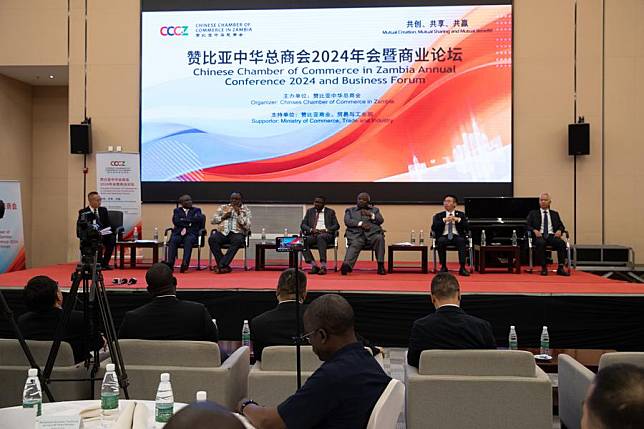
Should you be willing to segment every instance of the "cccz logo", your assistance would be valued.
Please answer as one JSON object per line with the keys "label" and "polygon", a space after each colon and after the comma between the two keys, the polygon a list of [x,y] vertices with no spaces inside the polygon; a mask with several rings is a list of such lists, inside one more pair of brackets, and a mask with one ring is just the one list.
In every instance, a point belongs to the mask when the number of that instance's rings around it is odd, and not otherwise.
{"label": "cccz logo", "polygon": [[161,36],[188,36],[188,26],[164,26],[160,27],[160,32]]}
{"label": "cccz logo", "polygon": [[122,167],[126,165],[126,162],[124,161],[111,161],[110,164],[111,166],[116,167]]}

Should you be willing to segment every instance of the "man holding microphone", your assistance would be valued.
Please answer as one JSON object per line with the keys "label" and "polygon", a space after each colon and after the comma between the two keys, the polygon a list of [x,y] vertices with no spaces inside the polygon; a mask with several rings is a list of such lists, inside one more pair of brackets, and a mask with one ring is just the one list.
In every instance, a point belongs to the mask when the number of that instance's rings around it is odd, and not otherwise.
{"label": "man holding microphone", "polygon": [[[218,228],[210,235],[208,242],[211,250],[216,260],[217,266],[214,271],[219,274],[223,274],[231,272],[230,264],[239,248],[243,247],[245,242],[245,237],[250,228],[251,210],[242,204],[242,196],[238,191],[231,194],[229,204],[225,204],[218,207],[212,219],[211,223]],[[225,255],[222,252],[221,245],[228,245],[230,246]]]}

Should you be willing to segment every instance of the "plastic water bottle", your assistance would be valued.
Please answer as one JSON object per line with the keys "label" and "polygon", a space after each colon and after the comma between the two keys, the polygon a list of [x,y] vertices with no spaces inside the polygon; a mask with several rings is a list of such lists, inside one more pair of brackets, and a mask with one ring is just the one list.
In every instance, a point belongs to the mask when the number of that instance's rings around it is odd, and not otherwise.
{"label": "plastic water bottle", "polygon": [[23,395],[23,400],[22,404],[23,408],[37,408],[36,415],[40,416],[42,412],[42,392],[40,383],[38,377],[38,370],[35,368],[30,368],[27,373],[27,379],[24,386]]}
{"label": "plastic water bottle", "polygon": [[288,228],[284,228],[284,237],[287,237],[288,235]]}
{"label": "plastic water bottle", "polygon": [[158,241],[159,238],[158,227],[155,227],[154,229],[154,233],[153,237],[154,241]]}
{"label": "plastic water bottle", "polygon": [[170,380],[170,373],[162,373],[160,376],[160,382],[157,391],[155,405],[155,423],[167,423],[172,416],[174,405],[174,400],[172,388]]}
{"label": "plastic water bottle", "polygon": [[416,241],[416,237],[415,230],[412,229],[411,232],[411,237],[410,241],[412,245],[415,245]]}
{"label": "plastic water bottle", "polygon": [[139,239],[139,234],[138,227],[134,227],[133,236],[133,240],[136,241]]}
{"label": "plastic water bottle", "polygon": [[486,246],[486,237],[485,230],[482,230],[481,235],[481,246]]}
{"label": "plastic water bottle", "polygon": [[513,230],[512,232],[511,243],[512,241],[512,246],[517,246],[518,242],[517,233],[516,235],[516,230]]}
{"label": "plastic water bottle", "polygon": [[517,350],[518,348],[518,339],[514,325],[512,325],[511,327],[510,325],[509,342],[509,350]]}
{"label": "plastic water bottle", "polygon": [[549,336],[547,328],[547,326],[543,326],[541,335],[540,340],[540,353],[541,355],[550,356],[549,340]]}
{"label": "plastic water bottle", "polygon": [[261,243],[264,244],[266,243],[266,232],[265,228],[262,228],[261,231]]}
{"label": "plastic water bottle", "polygon": [[207,392],[205,391],[198,391],[196,394],[196,401],[199,402],[207,401]]}
{"label": "plastic water bottle", "polygon": [[248,320],[244,320],[242,331],[242,346],[249,346],[250,348],[250,329],[249,325]]}
{"label": "plastic water bottle", "polygon": [[107,364],[106,369],[101,388],[101,428],[108,428],[114,425],[118,415],[119,399],[119,385],[114,364]]}
{"label": "plastic water bottle", "polygon": [[419,245],[423,246],[424,244],[424,234],[422,228],[419,232]]}

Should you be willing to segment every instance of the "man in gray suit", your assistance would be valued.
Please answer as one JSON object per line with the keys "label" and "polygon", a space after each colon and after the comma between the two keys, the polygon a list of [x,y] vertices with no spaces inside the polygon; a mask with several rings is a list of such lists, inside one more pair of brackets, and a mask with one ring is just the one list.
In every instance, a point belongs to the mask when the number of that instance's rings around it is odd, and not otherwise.
{"label": "man in gray suit", "polygon": [[348,208],[345,211],[344,222],[347,228],[346,235],[349,245],[341,269],[341,274],[344,275],[351,271],[361,251],[367,243],[371,245],[375,252],[378,264],[378,274],[385,275],[384,260],[385,246],[384,233],[381,227],[384,219],[378,208],[374,207],[371,203],[369,194],[363,192],[358,195],[357,200],[357,206]]}

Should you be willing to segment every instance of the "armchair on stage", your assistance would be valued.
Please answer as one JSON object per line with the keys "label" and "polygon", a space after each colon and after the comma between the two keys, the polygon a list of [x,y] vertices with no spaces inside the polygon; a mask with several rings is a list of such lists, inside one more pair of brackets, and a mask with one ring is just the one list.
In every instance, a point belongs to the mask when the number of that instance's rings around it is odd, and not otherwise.
{"label": "armchair on stage", "polygon": [[[470,231],[468,230],[465,235],[466,245],[466,256],[467,254],[466,263],[470,273],[473,273],[474,269],[473,240]],[[437,245],[437,238],[432,230],[430,228],[430,241],[431,239],[430,250],[432,251],[433,267],[433,273],[437,273],[438,254]],[[447,251],[458,251],[458,250],[455,244],[449,244],[445,247]]]}
{"label": "armchair on stage", "polygon": [[[200,227],[198,235],[197,240],[192,247],[197,249],[197,270],[201,270],[201,249],[205,246],[207,230],[205,228],[205,219],[204,224]],[[165,228],[164,235],[164,241],[163,245],[164,249],[164,260],[167,261],[167,254],[168,244],[172,235],[173,227]],[[177,247],[183,250],[184,246],[182,242]]]}
{"label": "armchair on stage", "polygon": [[[558,263],[563,264],[570,274],[572,273],[571,264],[571,247],[569,239],[569,234],[567,230],[563,230],[561,237],[565,243],[566,249],[566,261],[558,261]],[[526,240],[528,248],[529,269],[528,267],[527,271],[531,273],[533,272],[534,262],[534,250],[535,246],[533,242],[534,240],[532,232],[528,229],[526,232]],[[546,243],[545,248],[545,252],[548,253],[557,250],[552,246]]]}
{"label": "armchair on stage", "polygon": [[[244,271],[248,271],[248,250],[250,246],[250,239],[252,234],[251,230],[247,230],[245,234],[244,240],[243,251],[243,263]],[[212,264],[213,254],[210,249],[208,253],[209,257],[208,266],[209,270],[214,270],[214,265]],[[229,244],[221,244],[221,249],[229,249],[231,245]],[[218,229],[214,227],[211,231],[211,235]]]}

